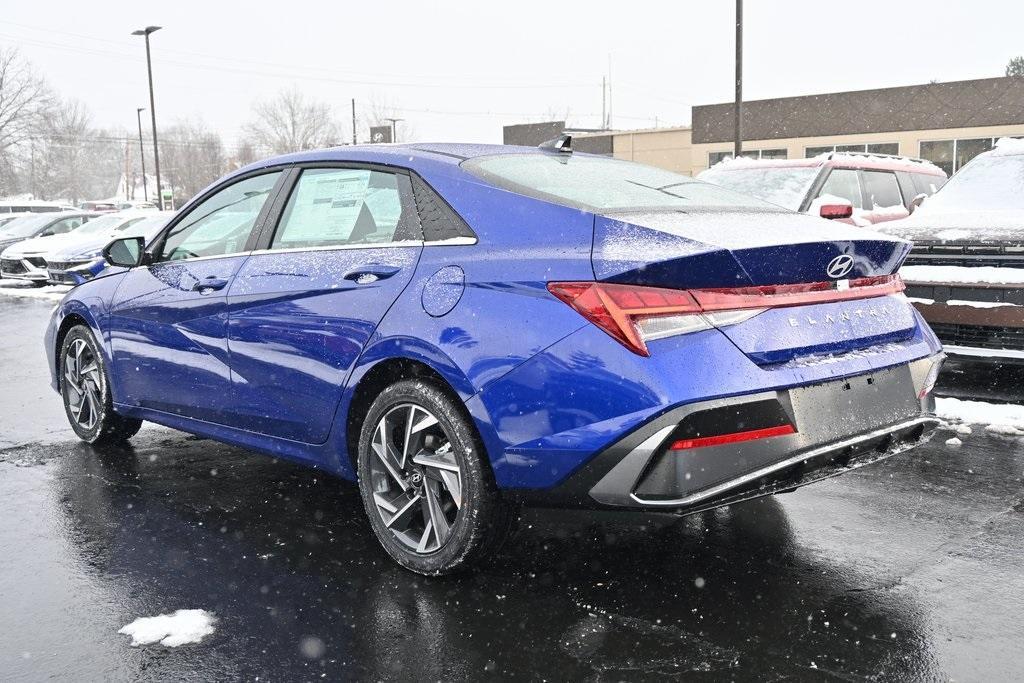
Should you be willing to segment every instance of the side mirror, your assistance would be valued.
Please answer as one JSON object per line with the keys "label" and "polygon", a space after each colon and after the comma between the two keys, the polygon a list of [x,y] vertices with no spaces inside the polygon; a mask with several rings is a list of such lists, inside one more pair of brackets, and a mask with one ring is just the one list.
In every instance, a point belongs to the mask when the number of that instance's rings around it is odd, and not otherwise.
{"label": "side mirror", "polygon": [[113,240],[105,247],[101,253],[109,265],[130,268],[142,265],[145,254],[145,243],[143,237],[128,237]]}
{"label": "side mirror", "polygon": [[909,208],[909,212],[913,213],[916,208],[920,207],[923,202],[927,199],[928,195],[923,193],[920,193],[913,198],[910,203]]}
{"label": "side mirror", "polygon": [[820,206],[819,215],[823,218],[832,220],[837,219],[845,219],[850,218],[853,214],[853,206],[849,203],[833,203],[829,204],[823,204]]}

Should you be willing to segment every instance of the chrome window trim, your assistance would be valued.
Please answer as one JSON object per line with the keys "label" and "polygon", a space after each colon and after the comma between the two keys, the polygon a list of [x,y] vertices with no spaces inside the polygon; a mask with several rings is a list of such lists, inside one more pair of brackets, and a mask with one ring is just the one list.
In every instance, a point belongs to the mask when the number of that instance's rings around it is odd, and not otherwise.
{"label": "chrome window trim", "polygon": [[191,263],[238,256],[247,256],[252,252],[242,251],[236,252],[182,259],[166,260],[157,261],[147,265],[146,267],[160,266],[166,264],[172,264]]}
{"label": "chrome window trim", "polygon": [[168,263],[189,263],[238,256],[273,254],[370,249],[435,246],[471,246],[479,243],[476,237],[455,237],[442,240],[427,241],[419,240],[407,240],[367,244],[351,244],[329,245],[314,247],[299,247],[279,249],[270,248],[182,259],[155,262],[146,267],[157,266]]}

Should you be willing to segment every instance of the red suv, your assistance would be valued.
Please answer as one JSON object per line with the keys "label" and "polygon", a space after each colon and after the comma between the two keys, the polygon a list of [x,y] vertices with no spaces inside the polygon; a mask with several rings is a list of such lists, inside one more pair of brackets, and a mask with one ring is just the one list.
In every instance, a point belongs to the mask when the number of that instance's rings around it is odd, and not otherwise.
{"label": "red suv", "polygon": [[809,159],[779,160],[727,159],[698,175],[701,180],[751,195],[793,210],[861,225],[867,225],[907,217],[924,198],[935,193],[947,180],[945,172],[928,161],[897,156],[844,152],[823,154]]}

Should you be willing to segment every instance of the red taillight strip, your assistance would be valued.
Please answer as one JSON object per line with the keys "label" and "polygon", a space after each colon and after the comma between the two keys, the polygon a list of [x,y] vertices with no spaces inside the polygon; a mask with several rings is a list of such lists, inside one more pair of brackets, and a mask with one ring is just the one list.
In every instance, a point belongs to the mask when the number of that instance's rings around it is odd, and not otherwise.
{"label": "red taillight strip", "polygon": [[741,442],[796,433],[795,428],[789,424],[772,427],[738,432],[721,435],[678,440],[670,445],[669,450],[683,450]]}
{"label": "red taillight strip", "polygon": [[575,282],[548,282],[547,290],[631,350],[647,357],[649,352],[636,324],[641,319],[654,317],[784,307],[877,297],[901,292],[905,287],[899,274],[892,274],[844,281],[728,288],[716,288],[685,290],[591,281]]}
{"label": "red taillight strip", "polygon": [[899,293],[906,288],[899,274],[893,274],[848,280],[848,287],[841,288],[834,282],[824,282],[732,288],[700,289],[688,290],[703,311],[734,310],[748,308],[772,308],[869,298]]}

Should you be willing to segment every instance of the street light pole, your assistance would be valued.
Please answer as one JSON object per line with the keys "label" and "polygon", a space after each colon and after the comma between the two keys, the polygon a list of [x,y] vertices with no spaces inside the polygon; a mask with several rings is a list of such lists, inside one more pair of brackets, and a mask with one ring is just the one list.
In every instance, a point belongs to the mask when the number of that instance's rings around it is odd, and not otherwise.
{"label": "street light pole", "polygon": [[140,35],[145,37],[147,67],[149,88],[151,120],[154,150],[154,161],[158,200],[158,206],[162,211],[164,208],[160,172],[159,156],[158,151],[158,143],[153,82],[150,51],[150,42],[149,38],[150,34],[162,28],[158,26],[148,26],[144,29],[133,31],[131,35]]}
{"label": "street light pole", "polygon": [[390,121],[392,128],[392,143],[397,143],[397,130],[396,126],[397,122],[404,121],[404,118],[390,118],[386,117],[384,120]]}
{"label": "street light pole", "polygon": [[148,191],[146,175],[144,153],[143,136],[141,122],[141,112],[145,110],[145,108],[137,108],[138,133],[139,137],[140,157],[142,172],[142,176],[144,188],[144,197],[145,201],[148,201]]}
{"label": "street light pole", "polygon": [[742,67],[743,58],[742,47],[743,23],[743,0],[736,0],[735,52],[735,90],[734,113],[734,158],[738,159],[741,155],[742,149]]}

